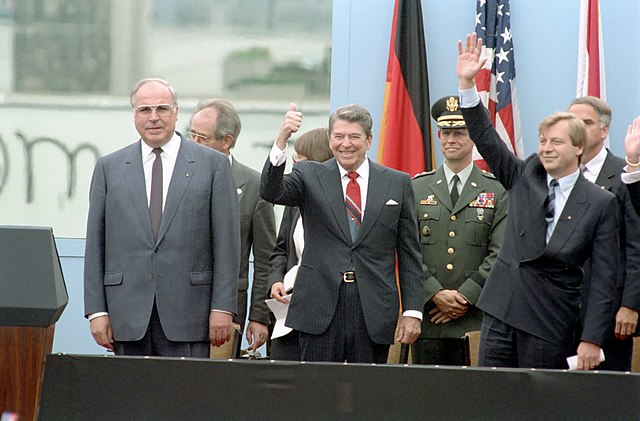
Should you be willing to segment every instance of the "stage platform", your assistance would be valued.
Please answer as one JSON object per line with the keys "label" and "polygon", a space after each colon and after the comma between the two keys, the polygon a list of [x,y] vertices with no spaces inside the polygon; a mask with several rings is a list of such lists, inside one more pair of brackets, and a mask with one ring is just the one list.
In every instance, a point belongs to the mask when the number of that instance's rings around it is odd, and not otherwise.
{"label": "stage platform", "polygon": [[421,366],[275,362],[265,361],[235,361],[74,355],[58,354],[48,356],[40,405],[39,420],[275,420],[579,420],[620,420],[640,418],[640,375],[627,373],[475,368]]}

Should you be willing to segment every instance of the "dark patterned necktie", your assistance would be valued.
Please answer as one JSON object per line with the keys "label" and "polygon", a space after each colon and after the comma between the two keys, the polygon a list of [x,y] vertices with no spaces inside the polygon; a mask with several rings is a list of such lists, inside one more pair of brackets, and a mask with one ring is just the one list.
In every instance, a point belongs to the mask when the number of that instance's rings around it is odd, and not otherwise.
{"label": "dark patterned necktie", "polygon": [[349,219],[349,223],[352,240],[353,242],[357,236],[362,219],[361,200],[361,193],[359,184],[357,181],[358,173],[353,171],[348,173],[349,181],[346,188],[346,197],[345,204]]}
{"label": "dark patterned necktie", "polygon": [[556,195],[555,193],[555,189],[559,184],[556,179],[552,179],[549,185],[549,190],[547,199],[545,201],[545,219],[548,227],[552,223],[554,219],[555,207],[555,199]]}
{"label": "dark patterned necktie", "polygon": [[457,174],[453,176],[452,181],[453,185],[450,194],[453,207],[454,206],[455,206],[458,200],[459,196],[458,187],[457,189],[457,184],[459,180],[459,176]]}
{"label": "dark patterned necktie", "polygon": [[155,240],[157,240],[160,225],[162,216],[163,190],[163,172],[161,154],[163,149],[154,147],[153,152],[156,156],[152,167],[151,188],[149,210],[153,235]]}

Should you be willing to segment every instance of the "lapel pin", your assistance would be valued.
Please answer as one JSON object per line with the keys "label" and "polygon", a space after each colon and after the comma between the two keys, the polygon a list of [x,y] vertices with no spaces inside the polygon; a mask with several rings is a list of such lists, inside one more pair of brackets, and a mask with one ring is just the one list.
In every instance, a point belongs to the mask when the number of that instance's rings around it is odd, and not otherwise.
{"label": "lapel pin", "polygon": [[242,194],[242,189],[241,188],[237,188],[237,194],[240,194],[238,195]]}
{"label": "lapel pin", "polygon": [[567,215],[567,220],[572,220],[572,216],[570,214],[568,217]]}
{"label": "lapel pin", "polygon": [[441,184],[442,182],[442,180],[440,179],[438,180],[437,180],[436,184]]}
{"label": "lapel pin", "polygon": [[190,176],[190,173],[186,173],[185,176],[188,177]]}
{"label": "lapel pin", "polygon": [[477,183],[473,181],[470,183],[472,185],[470,186],[477,187]]}

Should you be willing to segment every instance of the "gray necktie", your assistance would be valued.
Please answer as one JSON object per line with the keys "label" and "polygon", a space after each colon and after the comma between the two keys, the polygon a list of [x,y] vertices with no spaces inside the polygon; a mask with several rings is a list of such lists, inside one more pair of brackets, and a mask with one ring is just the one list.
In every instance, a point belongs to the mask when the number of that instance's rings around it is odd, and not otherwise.
{"label": "gray necktie", "polygon": [[163,172],[161,154],[163,149],[159,148],[154,148],[152,152],[156,154],[156,156],[152,167],[151,188],[149,210],[152,230],[154,238],[157,241],[158,234],[162,216],[163,190]]}
{"label": "gray necktie", "polygon": [[457,203],[459,196],[458,187],[457,189],[457,184],[459,180],[459,176],[457,174],[453,176],[452,181],[453,186],[452,187],[450,194],[453,207]]}

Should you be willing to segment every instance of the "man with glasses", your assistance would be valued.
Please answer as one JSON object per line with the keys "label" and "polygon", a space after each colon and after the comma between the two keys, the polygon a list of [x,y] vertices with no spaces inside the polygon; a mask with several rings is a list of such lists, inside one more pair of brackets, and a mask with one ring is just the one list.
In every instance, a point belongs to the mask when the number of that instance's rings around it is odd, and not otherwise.
{"label": "man with glasses", "polygon": [[[231,154],[231,150],[235,145],[241,129],[241,121],[233,106],[228,101],[213,99],[199,105],[191,117],[189,135],[193,141],[218,151],[226,155],[230,163],[239,203],[240,217],[241,258],[238,279],[238,309],[235,321],[243,330],[247,313],[249,260],[253,249],[254,269],[248,323],[245,336],[254,352],[267,341],[268,334],[269,311],[265,301],[269,268],[269,260],[275,244],[275,218],[272,204],[259,198],[260,173],[242,164]],[[240,353],[240,343],[238,343],[235,352],[237,358]]]}
{"label": "man with glasses", "polygon": [[188,140],[175,130],[178,113],[177,97],[172,86],[162,79],[142,79],[132,89],[130,98],[135,125],[141,140],[99,159],[92,178],[86,241],[84,279],[85,310],[95,342],[119,355],[142,355],[208,358],[210,345],[220,346],[230,339],[237,302],[237,277],[239,265],[239,229],[238,206],[229,161],[221,155]]}

